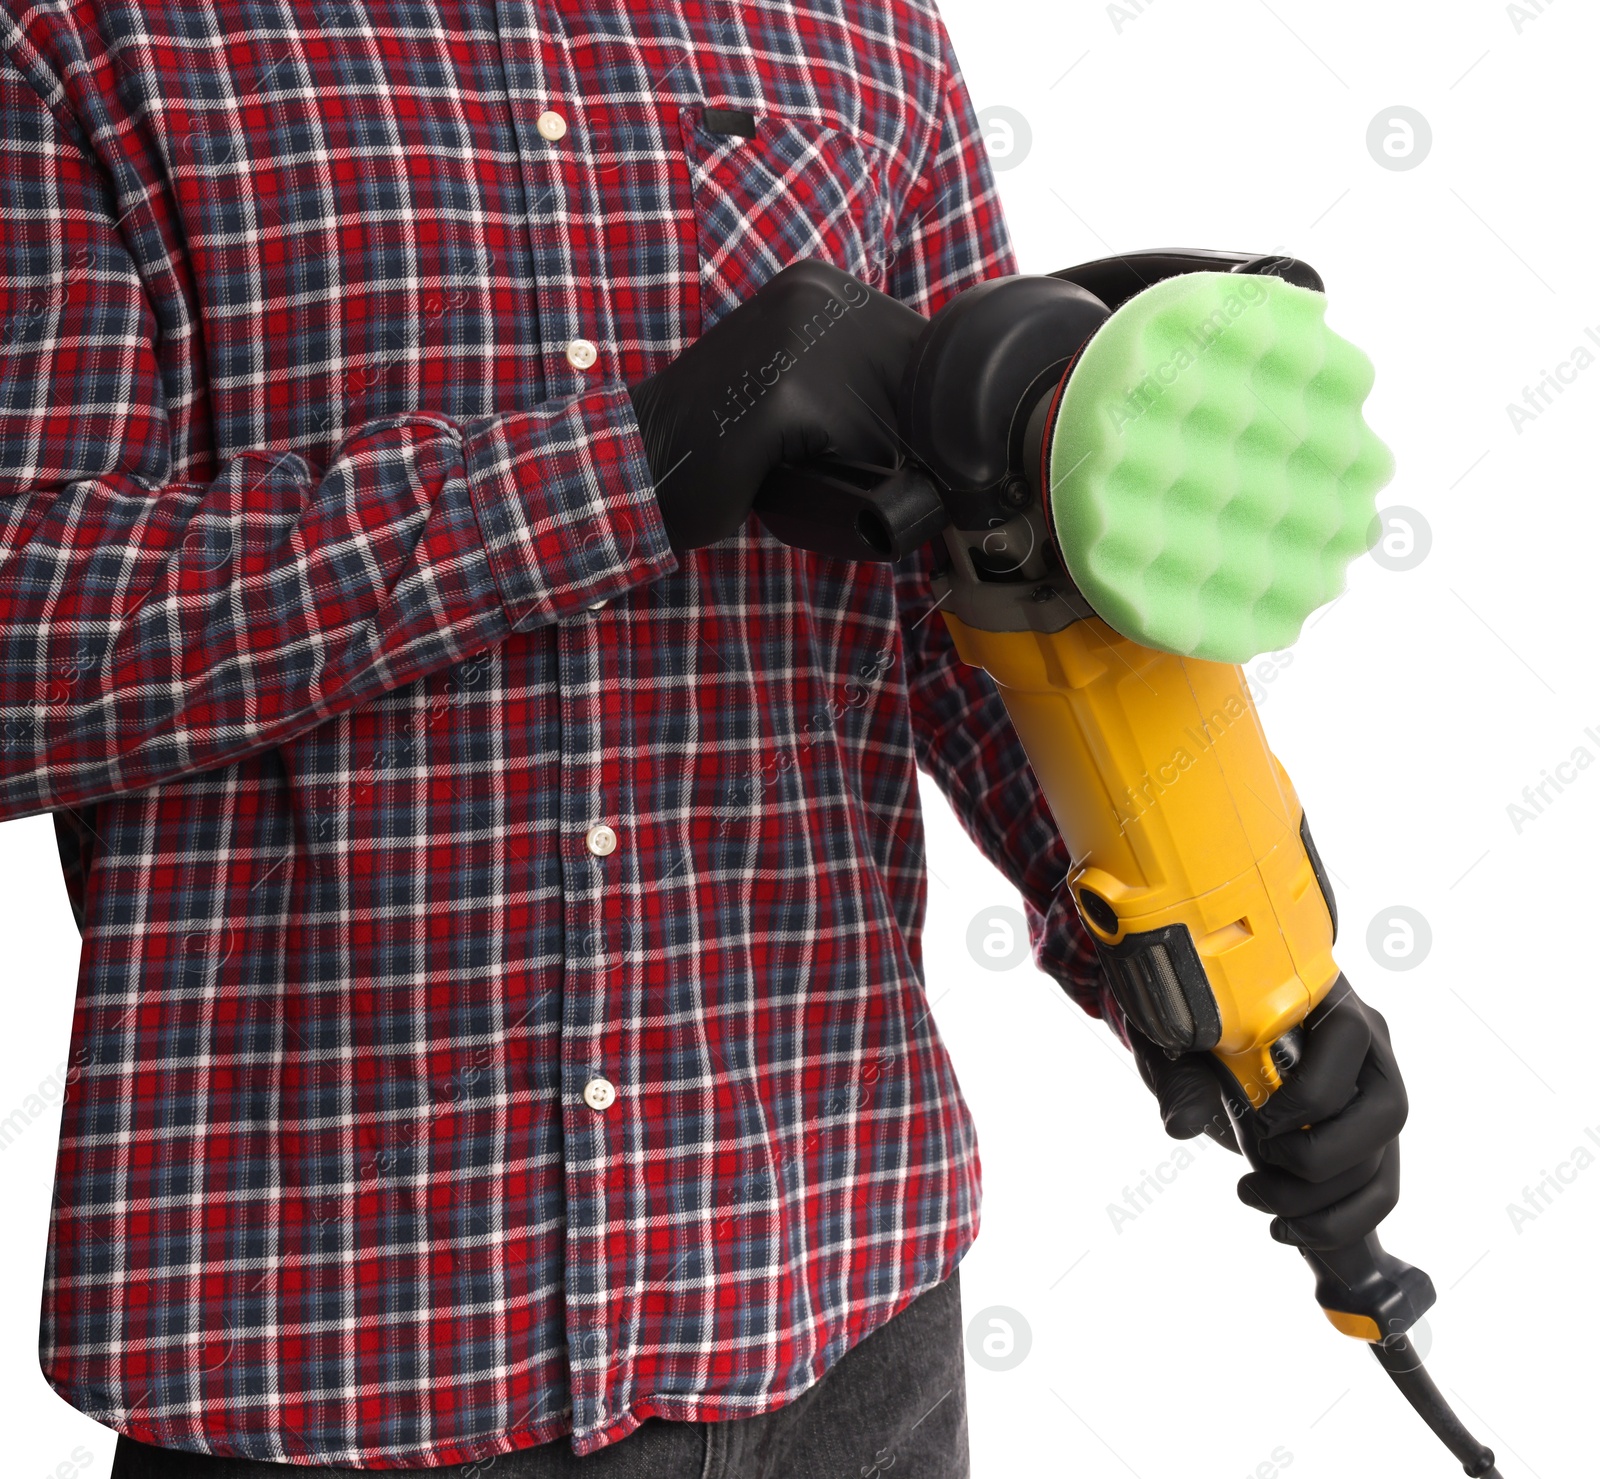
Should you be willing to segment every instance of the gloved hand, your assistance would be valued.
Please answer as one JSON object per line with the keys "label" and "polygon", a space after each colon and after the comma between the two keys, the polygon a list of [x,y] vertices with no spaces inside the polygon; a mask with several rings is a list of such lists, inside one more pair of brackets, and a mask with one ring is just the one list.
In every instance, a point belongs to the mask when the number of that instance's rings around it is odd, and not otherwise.
{"label": "gloved hand", "polygon": [[824,454],[891,467],[896,459],[896,398],[906,359],[927,321],[916,311],[823,260],[804,259],[787,265],[654,375],[629,388],[669,538],[676,552],[708,544],[735,532],[748,515],[765,476],[782,462],[797,463]]}
{"label": "gloved hand", "polygon": [[[1279,1090],[1241,1122],[1258,1168],[1240,1179],[1237,1192],[1246,1205],[1275,1214],[1269,1231],[1278,1242],[1317,1250],[1345,1246],[1370,1233],[1397,1204],[1399,1193],[1399,1134],[1408,1114],[1408,1101],[1383,1016],[1359,999],[1342,976],[1324,1001],[1306,1017],[1304,1053]],[[1128,1024],[1140,1073],[1157,1097],[1168,1133],[1183,1140],[1204,1132],[1237,1151],[1209,1053],[1188,1053],[1173,1061]]]}

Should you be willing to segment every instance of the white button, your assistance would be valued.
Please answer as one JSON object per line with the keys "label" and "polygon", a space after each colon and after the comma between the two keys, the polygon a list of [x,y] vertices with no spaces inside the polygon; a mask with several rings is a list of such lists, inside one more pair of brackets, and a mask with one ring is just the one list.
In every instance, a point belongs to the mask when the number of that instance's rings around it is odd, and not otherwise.
{"label": "white button", "polygon": [[556,141],[564,137],[567,131],[567,122],[562,114],[553,110],[548,110],[540,114],[536,122],[536,129],[545,140]]}
{"label": "white button", "polygon": [[598,824],[590,828],[586,836],[586,844],[592,855],[599,856],[608,856],[616,850],[618,840],[615,832],[609,825]]}
{"label": "white button", "polygon": [[615,1101],[616,1090],[610,1081],[603,1077],[595,1077],[584,1087],[583,1096],[586,1103],[595,1110],[605,1110]]}
{"label": "white button", "polygon": [[595,364],[599,352],[593,342],[583,338],[576,338],[568,342],[565,348],[565,355],[569,363],[575,368],[585,370]]}
{"label": "white button", "polygon": [[601,609],[608,604],[610,598],[602,598],[588,604],[585,609],[591,611],[596,611]]}

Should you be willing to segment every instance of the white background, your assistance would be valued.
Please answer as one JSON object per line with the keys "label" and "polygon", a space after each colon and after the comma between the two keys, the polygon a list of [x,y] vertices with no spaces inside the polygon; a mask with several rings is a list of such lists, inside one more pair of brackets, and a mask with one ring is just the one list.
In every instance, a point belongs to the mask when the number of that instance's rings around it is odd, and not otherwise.
{"label": "white background", "polygon": [[[1594,267],[1597,16],[1575,0],[1513,18],[1503,4],[1176,0],[1113,7],[1070,0],[947,0],[943,9],[976,105],[1020,112],[1033,137],[998,176],[1023,270],[1045,272],[1108,253],[1157,246],[1208,246],[1301,254],[1327,279],[1330,322],[1378,365],[1368,418],[1397,454],[1399,473],[1379,502],[1420,510],[1433,540],[1421,564],[1397,573],[1366,558],[1264,692],[1263,720],[1305,803],[1340,899],[1340,959],[1358,990],[1387,1014],[1412,1096],[1402,1205],[1382,1229],[1387,1246],[1432,1273],[1441,1301],[1429,1318],[1432,1372],[1513,1479],[1591,1474],[1599,1164],[1580,1172],[1572,1155],[1600,1120],[1594,917],[1600,765],[1583,773],[1518,833],[1506,807],[1581,744],[1600,762],[1600,682],[1592,656],[1597,534],[1593,442],[1600,362],[1577,374],[1552,406],[1518,433],[1505,408],[1600,329]],[[1460,1473],[1359,1346],[1333,1332],[1312,1301],[1309,1272],[1232,1193],[1239,1163],[1205,1141],[1184,1170],[1125,1054],[1028,964],[994,972],[968,954],[971,920],[1017,903],[929,787],[929,991],[980,1129],[986,1187],[983,1234],[962,1268],[967,1315],[1000,1305],[1026,1320],[1032,1346],[1012,1370],[968,1366],[975,1479],[1033,1473],[1087,1479],[1308,1479]],[[34,1341],[58,1111],[55,1103],[2,1150],[6,1214],[0,1221],[0,1416],[7,1476],[109,1473],[112,1435],[56,1400],[39,1375]],[[0,829],[0,928],[6,941],[7,1023],[0,1040],[0,1121],[65,1059],[78,947],[46,817]],[[1418,910],[1432,928],[1432,948],[1414,970],[1384,970],[1366,949],[1368,923],[1396,904]],[[1414,169],[1381,168],[1366,147],[1370,121],[1401,104],[1428,119],[1433,147]],[[1118,1232],[1106,1207],[1163,1165],[1172,1183]],[[1538,1216],[1515,1226],[1506,1208],[1558,1170],[1571,1180]]]}

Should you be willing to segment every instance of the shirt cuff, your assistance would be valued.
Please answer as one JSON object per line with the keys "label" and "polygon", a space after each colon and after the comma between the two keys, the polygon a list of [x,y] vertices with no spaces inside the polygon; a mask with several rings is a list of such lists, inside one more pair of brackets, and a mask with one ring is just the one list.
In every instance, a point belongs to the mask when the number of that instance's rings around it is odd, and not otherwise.
{"label": "shirt cuff", "polygon": [[501,599],[513,630],[555,621],[677,568],[655,496],[653,480],[631,398],[623,385],[602,387],[554,405],[461,420],[468,487]]}

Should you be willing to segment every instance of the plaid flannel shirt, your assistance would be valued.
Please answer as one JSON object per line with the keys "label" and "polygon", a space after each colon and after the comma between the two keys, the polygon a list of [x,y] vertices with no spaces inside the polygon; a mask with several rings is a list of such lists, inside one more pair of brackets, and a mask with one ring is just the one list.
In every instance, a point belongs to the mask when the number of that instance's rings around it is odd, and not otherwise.
{"label": "plaid flannel shirt", "polygon": [[[790,260],[820,255],[929,314],[963,287],[1016,269],[973,108],[933,2],[749,4],[225,0],[199,5],[4,0],[0,18],[0,818],[52,812],[82,949],[41,1319],[41,1366],[66,1401],[142,1441],[227,1455],[384,1468],[459,1463],[568,1434],[580,1454],[622,1437],[646,1417],[729,1419],[782,1405],[960,1259],[980,1218],[975,1134],[923,992],[919,760],[1024,898],[1037,961],[1099,1015],[1100,979],[1061,882],[1069,861],[991,682],[958,661],[928,593],[928,549],[893,570],[789,550],[752,521],[718,546],[673,557],[625,386],[656,370]],[[753,110],[755,138],[708,132],[705,107]]]}

